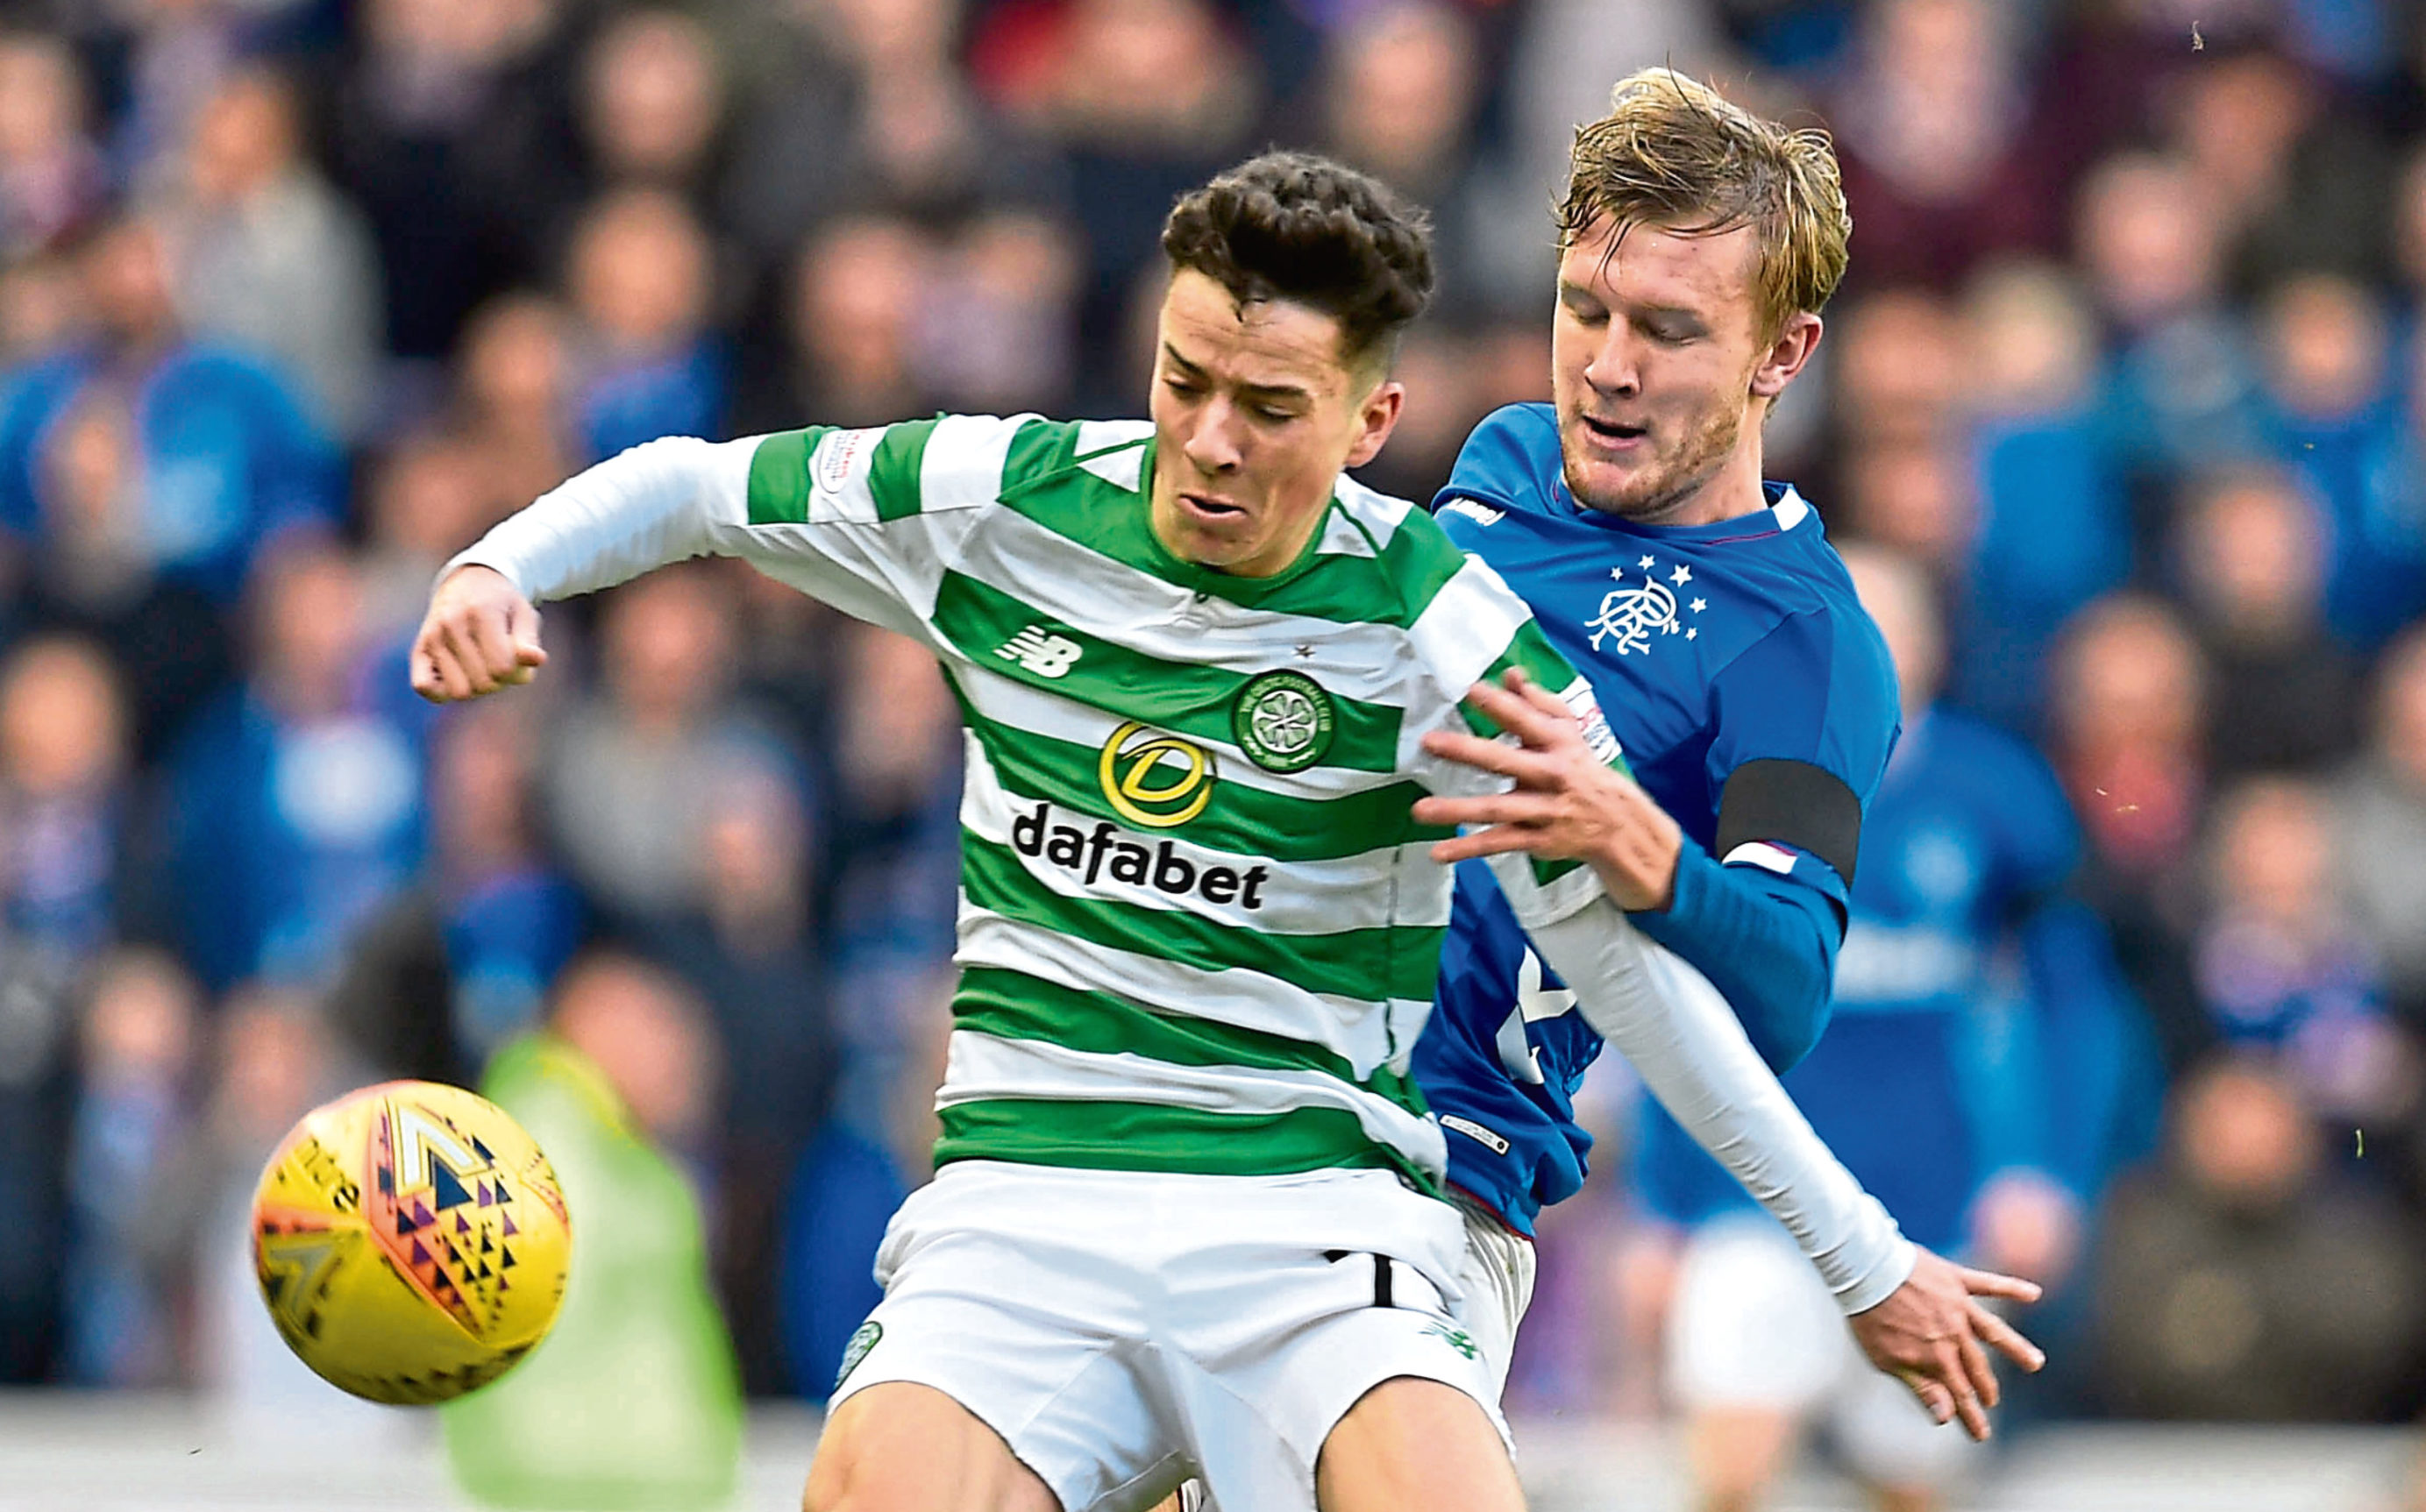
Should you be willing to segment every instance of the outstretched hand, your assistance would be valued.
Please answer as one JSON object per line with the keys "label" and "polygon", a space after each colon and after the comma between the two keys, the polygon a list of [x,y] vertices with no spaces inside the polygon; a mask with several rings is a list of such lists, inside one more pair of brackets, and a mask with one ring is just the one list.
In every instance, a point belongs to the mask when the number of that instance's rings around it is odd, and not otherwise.
{"label": "outstretched hand", "polygon": [[2042,1351],[1981,1302],[1981,1298],[1998,1298],[2025,1304],[2038,1301],[2042,1289],[2029,1280],[1958,1265],[1922,1247],[1911,1277],[1883,1302],[1847,1320],[1864,1354],[1876,1368],[1903,1381],[1940,1424],[1957,1419],[1972,1439],[1984,1441],[1992,1435],[1987,1414],[2000,1400],[2000,1390],[1987,1349],[1992,1347],[2025,1371],[2037,1372],[2046,1361]]}
{"label": "outstretched hand", "polygon": [[1478,683],[1468,697],[1473,708],[1519,742],[1514,745],[1458,732],[1436,731],[1424,735],[1423,747],[1436,756],[1514,780],[1512,791],[1469,797],[1428,796],[1415,804],[1414,815],[1420,823],[1480,827],[1431,846],[1431,858],[1445,865],[1485,855],[1520,851],[1544,860],[1580,860],[1592,864],[1613,902],[1630,911],[1666,909],[1672,901],[1682,830],[1633,780],[1593,754],[1571,708],[1519,669],[1510,668],[1501,686]]}
{"label": "outstretched hand", "polygon": [[411,684],[424,699],[440,703],[461,701],[529,682],[548,657],[540,643],[540,615],[506,576],[487,567],[465,566],[448,574],[439,585],[411,651]]}

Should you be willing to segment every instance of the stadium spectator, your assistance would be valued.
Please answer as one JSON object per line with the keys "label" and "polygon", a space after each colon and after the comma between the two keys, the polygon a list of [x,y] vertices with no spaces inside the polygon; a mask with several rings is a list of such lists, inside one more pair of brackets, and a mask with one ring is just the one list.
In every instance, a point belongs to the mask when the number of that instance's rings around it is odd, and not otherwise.
{"label": "stadium spectator", "polygon": [[471,453],[487,485],[490,511],[500,518],[553,487],[579,466],[574,422],[566,314],[555,302],[533,295],[515,295],[482,307],[466,329],[457,359],[450,428]]}
{"label": "stadium spectator", "polygon": [[1941,577],[1957,577],[1978,528],[1974,479],[1951,436],[1942,434],[1851,442],[1840,452],[1835,496],[1845,519],[1857,535],[1911,555]]}
{"label": "stadium spectator", "polygon": [[546,1149],[570,1209],[581,1216],[563,1301],[546,1344],[501,1381],[442,1412],[450,1459],[459,1482],[482,1504],[514,1507],[718,1505],[732,1494],[740,1466],[740,1391],[731,1343],[708,1286],[701,1202],[682,1166],[713,1113],[714,1051],[701,1005],[671,977],[632,958],[602,954],[574,964],[558,987],[546,1029],[518,1040],[498,1055],[482,1086]]}
{"label": "stadium spectator", "polygon": [[1484,282],[1491,264],[1479,249],[1493,205],[1480,181],[1490,174],[1476,153],[1483,59],[1478,22],[1444,0],[1387,0],[1380,4],[1346,8],[1349,18],[1326,37],[1307,128],[1291,134],[1318,143],[1321,151],[1373,174],[1431,210],[1442,280],[1434,318],[1466,319],[1506,304]]}
{"label": "stadium spectator", "polygon": [[0,369],[31,362],[69,344],[86,317],[79,282],[67,257],[44,253],[10,260],[0,257]]}
{"label": "stadium spectator", "polygon": [[1678,6],[1663,0],[1538,0],[1517,11],[1505,64],[1493,82],[1505,96],[1505,121],[1490,155],[1498,166],[1496,209],[1485,249],[1491,279],[1521,307],[1554,267],[1554,260],[1534,231],[1542,203],[1552,198],[1568,174],[1567,156],[1575,125],[1607,111],[1611,84],[1641,68],[1667,61],[1690,77],[1709,78],[1738,68],[1714,6]]}
{"label": "stadium spectator", "polygon": [[131,902],[124,874],[134,814],[127,721],[114,669],[99,648],[81,640],[44,637],[18,646],[0,668],[0,900],[12,949],[46,957],[69,973],[115,939]]}
{"label": "stadium spectator", "polygon": [[1934,441],[1944,436],[1962,401],[1967,375],[1961,352],[1962,332],[1952,310],[1941,297],[1916,288],[1878,292],[1835,308],[1829,344],[1834,349],[1829,394],[1839,436],[1857,442]]}
{"label": "stadium spectator", "polygon": [[36,32],[0,36],[0,261],[12,262],[58,246],[100,209],[108,186],[102,156],[86,133],[85,87],[73,55],[60,39]]}
{"label": "stadium spectator", "polygon": [[722,339],[705,329],[713,290],[713,254],[704,231],[678,199],[660,190],[631,189],[612,193],[584,213],[572,237],[567,282],[578,327],[576,378],[571,397],[587,460],[597,460],[662,435],[720,433],[727,398],[728,362]]}
{"label": "stadium spectator", "polygon": [[1159,299],[1157,236],[1176,196],[1244,153],[1262,106],[1262,81],[1210,0],[1071,0],[1041,110],[1044,128],[1070,162],[1076,217],[1084,239],[1092,276],[1080,311],[1085,368],[1103,391],[1081,394],[1082,404],[1133,406],[1135,390],[1123,357],[1133,345],[1138,307]]}
{"label": "stadium spectator", "polygon": [[435,736],[430,784],[430,852],[414,884],[393,897],[362,926],[331,999],[332,1015],[360,1056],[382,1074],[462,1083],[477,1080],[479,1069],[502,1044],[538,1026],[544,993],[581,943],[585,923],[580,898],[542,846],[534,812],[538,736],[523,710],[481,709],[446,721]]}
{"label": "stadium spectator", "polygon": [[1964,652],[1954,679],[1954,694],[1963,704],[2017,730],[2035,729],[2047,647],[2064,619],[2097,595],[2122,586],[2133,570],[2133,533],[2122,472],[2097,406],[2097,334],[2083,298],[2066,271],[2048,263],[2007,263],[1981,274],[1967,289],[1963,308],[1965,346],[1978,359],[1968,384],[1967,442],[1978,491],[1978,519],[1964,576]]}
{"label": "stadium spectator", "polygon": [[2084,888],[2114,933],[2118,961],[2151,1017],[2168,1065],[2179,1070],[2212,1044],[2215,1036],[2191,984],[2185,939],[2191,923],[2186,874],[2208,786],[2204,751],[2208,678],[2195,642],[2172,608],[2147,596],[2121,593],[2097,601],[2076,616],[2058,643],[2049,672],[2048,750],[2089,842]]}
{"label": "stadium spectator", "polygon": [[2174,1099],[2166,1156],[2119,1185],[2105,1214],[2096,1277],[2102,1390],[2111,1409],[2129,1417],[2244,1422],[2371,1421],[2385,1413],[2414,1362],[2421,1318],[2418,1248],[2413,1228],[2380,1197],[2337,1180],[2323,1166],[2319,1134],[2289,1085],[2264,1068],[2224,1061],[2189,1076]]}
{"label": "stadium spectator", "polygon": [[2256,287],[2299,270],[2324,268],[2362,278],[2379,273],[2390,163],[2372,128],[2339,108],[2328,80],[2278,48],[2261,44],[2219,47],[2202,66],[2184,72],[2158,112],[2172,149],[2213,197],[2221,217],[2233,279],[2241,287]]}
{"label": "stadium spectator", "polygon": [[882,217],[844,217],[824,226],[805,242],[792,270],[782,325],[786,338],[776,350],[763,353],[736,403],[735,434],[761,434],[806,424],[863,425],[892,415],[932,410],[940,403],[920,365],[926,294],[935,286],[934,270],[945,255],[929,235],[905,219]]}
{"label": "stadium spectator", "polygon": [[2413,628],[2386,651],[2379,676],[2369,745],[2337,786],[2338,824],[2334,847],[2338,887],[2385,967],[2391,1000],[2405,1022],[2426,1027],[2426,629]]}
{"label": "stadium spectator", "polygon": [[1070,335],[1071,315],[1085,274],[1072,235],[1062,223],[1031,212],[1001,210],[965,221],[941,253],[935,278],[920,291],[919,367],[944,405],[966,412],[1013,412],[1055,408],[1064,403],[1076,379],[1076,353]]}
{"label": "stadium spectator", "polygon": [[105,648],[125,685],[137,755],[148,768],[170,748],[192,714],[208,703],[233,681],[235,656],[221,608],[199,586],[159,574],[144,535],[141,464],[135,418],[121,396],[105,390],[89,395],[57,420],[44,453],[45,534],[15,607],[20,625],[34,633],[67,633],[91,639]]}
{"label": "stadium spectator", "polygon": [[2360,669],[2353,654],[2331,635],[2325,622],[2328,525],[2307,490],[2281,471],[2254,469],[2218,475],[2194,491],[2176,525],[2176,547],[2185,597],[2212,674],[2212,713],[2208,724],[2208,762],[2219,777],[2278,769],[2314,770],[2347,756],[2355,740]]}
{"label": "stadium spectator", "polygon": [[827,1117],[835,1072],[824,968],[809,903],[810,817],[798,787],[769,772],[742,773],[709,797],[700,838],[703,882],[700,907],[657,926],[642,938],[650,952],[685,978],[707,1006],[717,1033],[722,1096],[713,1117],[719,1192],[713,1244],[719,1290],[740,1353],[745,1380],[754,1392],[780,1391],[788,1380],[781,1358],[773,1284],[781,1205],[794,1169]]}
{"label": "stadium spectator", "polygon": [[711,215],[726,91],[713,38],[696,18],[677,9],[639,8],[611,18],[588,46],[581,66],[580,124],[592,182],[600,187],[650,187],[678,195],[696,215]]}
{"label": "stadium spectator", "polygon": [[636,926],[661,922],[698,908],[702,901],[701,844],[713,792],[742,774],[782,768],[788,757],[768,730],[738,713],[730,698],[736,676],[734,634],[729,613],[708,572],[697,569],[653,575],[616,593],[604,606],[598,630],[602,688],[565,713],[544,764],[549,835],[574,879],[612,925]]}
{"label": "stadium spectator", "polygon": [[275,73],[251,69],[232,75],[202,108],[173,191],[163,196],[156,212],[176,250],[178,307],[196,331],[270,356],[297,386],[317,422],[343,440],[360,439],[368,421],[380,364],[380,277],[367,226],[352,207],[304,157],[298,105],[290,87]]}
{"label": "stadium spectator", "polygon": [[569,71],[557,55],[557,0],[463,5],[447,0],[375,0],[364,8],[334,93],[330,156],[337,177],[361,205],[378,244],[388,351],[408,362],[435,363],[454,349],[466,319],[485,300],[547,272],[544,233],[561,225],[573,189]]}
{"label": "stadium spectator", "polygon": [[113,952],[96,969],[79,1026],[78,1074],[67,1163],[70,1235],[65,1266],[63,1375],[89,1386],[157,1387],[177,1383],[185,1372],[175,1314],[184,1301],[150,1231],[161,1185],[193,1137],[203,1023],[199,990],[174,961],[152,951]]}
{"label": "stadium spectator", "polygon": [[181,326],[171,295],[173,276],[162,233],[150,222],[129,218],[99,232],[81,260],[86,295],[98,325],[90,340],[0,376],[0,524],[23,540],[40,539],[55,528],[43,486],[61,419],[86,401],[122,404],[131,423],[137,465],[130,481],[139,504],[138,541],[157,571],[194,583],[225,603],[238,593],[255,552],[281,530],[299,524],[334,522],[339,510],[338,458],[279,374],[234,348],[189,335]]}
{"label": "stadium spectator", "polygon": [[477,453],[452,436],[426,433],[406,438],[372,471],[366,492],[365,548],[361,559],[366,639],[374,645],[407,635],[416,627],[429,585],[445,560],[477,538],[500,513],[495,487],[483,473]]}
{"label": "stadium spectator", "polygon": [[352,559],[327,543],[299,538],[265,557],[249,597],[251,672],[245,683],[196,720],[170,761],[164,843],[175,932],[186,959],[215,990],[258,975],[281,984],[324,985],[335,973],[353,928],[409,878],[422,859],[425,796],[420,729],[393,717],[394,697],[362,636],[361,582]]}
{"label": "stadium spectator", "polygon": [[2355,1123],[2384,1125],[2416,1101],[2418,1064],[2408,1044],[2384,1015],[2381,976],[2371,949],[2336,889],[2331,817],[2322,793],[2306,781],[2258,777],[2224,793],[2216,807],[2206,874],[2211,902],[2194,942],[2194,966],[2204,1005],[2227,1047],[2273,1056],[2280,1075],[2313,1114],[2337,1129]]}
{"label": "stadium spectator", "polygon": [[758,266],[772,266],[823,220],[843,210],[901,213],[938,226],[975,213],[1006,208],[1057,209],[1068,201],[1065,167],[989,105],[955,60],[963,8],[960,0],[830,0],[794,9],[810,23],[793,31],[785,67],[737,134],[729,214],[745,254]]}
{"label": "stadium spectator", "polygon": [[2273,289],[2262,309],[2265,388],[2275,454],[2295,468],[2325,506],[2332,551],[2327,605],[2333,630],[2352,645],[2369,650],[2426,605],[2426,511],[2398,492],[2402,483],[2385,477],[2385,457],[2399,447],[2395,433],[2402,420],[2392,386],[2389,325],[2380,301],[2369,291],[2337,275],[2308,273]]}
{"label": "stadium spectator", "polygon": [[2261,455],[2265,437],[2256,391],[2256,362],[2245,322],[2224,299],[2223,228],[2213,193],[2178,161],[2143,153],[2125,153],[2107,159],[2091,171],[2079,193],[2077,213],[2078,255],[2108,330],[2108,361],[2102,383],[2107,419],[2135,471],[2164,480],[2191,468],[2217,465]]}
{"label": "stadium spectator", "polygon": [[1986,0],[1887,0],[1865,8],[1858,65],[1850,72],[1830,111],[1842,158],[1846,195],[1864,245],[1848,272],[1865,287],[1916,282],[1950,291],[1990,254],[2047,248],[2057,239],[2051,210],[2061,202],[2061,161],[2039,141],[2017,12]]}

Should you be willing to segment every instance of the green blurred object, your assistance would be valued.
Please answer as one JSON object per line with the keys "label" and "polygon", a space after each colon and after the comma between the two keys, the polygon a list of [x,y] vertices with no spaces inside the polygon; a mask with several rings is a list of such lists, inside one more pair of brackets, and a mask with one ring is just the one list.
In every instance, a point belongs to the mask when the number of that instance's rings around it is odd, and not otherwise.
{"label": "green blurred object", "polygon": [[744,1409],[735,1352],[709,1287],[702,1220],[691,1191],[672,1163],[641,1134],[604,1072],[560,1037],[538,1033],[503,1048],[493,1060],[481,1091],[521,1121],[542,1146],[560,1179],[572,1222],[574,1248],[566,1295],[553,1331],[532,1355],[500,1380],[443,1408],[445,1437],[455,1475],[468,1495],[488,1506],[609,1512],[713,1508],[728,1503],[737,1483]]}

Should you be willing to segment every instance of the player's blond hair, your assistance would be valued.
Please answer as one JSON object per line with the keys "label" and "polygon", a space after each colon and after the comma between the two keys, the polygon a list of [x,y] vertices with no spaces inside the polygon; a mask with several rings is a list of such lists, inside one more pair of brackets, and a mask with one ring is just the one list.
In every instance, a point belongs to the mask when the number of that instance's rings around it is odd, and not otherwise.
{"label": "player's blond hair", "polygon": [[1764,335],[1774,337],[1793,313],[1817,313],[1833,294],[1846,268],[1852,226],[1833,142],[1824,129],[1791,129],[1755,116],[1704,84],[1662,66],[1631,74],[1614,86],[1609,114],[1577,128],[1571,153],[1569,185],[1556,213],[1561,248],[1572,245],[1606,216],[1621,230],[1644,223],[1684,234],[1720,233],[1746,224],[1755,228],[1759,257],[1756,281]]}

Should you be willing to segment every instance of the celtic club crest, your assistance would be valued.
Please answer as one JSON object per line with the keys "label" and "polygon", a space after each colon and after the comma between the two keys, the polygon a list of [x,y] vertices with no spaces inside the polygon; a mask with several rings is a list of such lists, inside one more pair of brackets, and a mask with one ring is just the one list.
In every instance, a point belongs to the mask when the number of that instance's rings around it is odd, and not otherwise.
{"label": "celtic club crest", "polygon": [[1235,741],[1251,761],[1263,769],[1284,773],[1299,771],[1317,764],[1327,751],[1334,734],[1335,715],[1331,696],[1306,675],[1277,669],[1249,680],[1233,703],[1232,721]]}
{"label": "celtic club crest", "polygon": [[1638,651],[1648,651],[1653,635],[1674,635],[1679,630],[1676,594],[1666,585],[1646,574],[1642,585],[1612,588],[1604,596],[1595,617],[1589,621],[1593,650],[1601,651],[1605,639],[1615,637],[1614,652],[1621,657]]}

